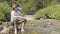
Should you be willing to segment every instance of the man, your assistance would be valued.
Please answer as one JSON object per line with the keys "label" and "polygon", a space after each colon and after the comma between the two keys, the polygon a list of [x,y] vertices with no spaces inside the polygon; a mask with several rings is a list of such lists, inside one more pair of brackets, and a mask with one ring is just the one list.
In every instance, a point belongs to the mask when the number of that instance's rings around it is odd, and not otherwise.
{"label": "man", "polygon": [[24,28],[26,20],[24,18],[22,13],[18,11],[18,7],[16,6],[12,8],[14,9],[11,11],[11,21],[12,23],[15,19],[16,20],[20,18],[23,22],[21,23],[22,25],[21,29],[21,33],[23,34],[24,30]]}

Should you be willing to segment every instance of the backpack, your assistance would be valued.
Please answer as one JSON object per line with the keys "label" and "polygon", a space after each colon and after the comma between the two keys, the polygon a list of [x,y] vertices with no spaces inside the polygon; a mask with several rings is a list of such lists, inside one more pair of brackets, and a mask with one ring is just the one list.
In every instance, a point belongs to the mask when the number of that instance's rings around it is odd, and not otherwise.
{"label": "backpack", "polygon": [[18,7],[18,11],[21,12],[22,12],[22,8],[20,7]]}

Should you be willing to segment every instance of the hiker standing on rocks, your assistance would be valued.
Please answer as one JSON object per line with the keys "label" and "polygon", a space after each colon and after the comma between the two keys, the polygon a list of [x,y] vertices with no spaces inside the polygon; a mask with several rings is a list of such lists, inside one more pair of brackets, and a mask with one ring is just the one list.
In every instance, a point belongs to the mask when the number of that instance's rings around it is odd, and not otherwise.
{"label": "hiker standing on rocks", "polygon": [[21,32],[23,34],[24,30],[24,28],[26,21],[22,12],[22,8],[21,8],[16,4],[13,5],[13,10],[11,12],[11,22],[15,21],[13,20],[21,19],[22,21],[21,25],[22,23]]}

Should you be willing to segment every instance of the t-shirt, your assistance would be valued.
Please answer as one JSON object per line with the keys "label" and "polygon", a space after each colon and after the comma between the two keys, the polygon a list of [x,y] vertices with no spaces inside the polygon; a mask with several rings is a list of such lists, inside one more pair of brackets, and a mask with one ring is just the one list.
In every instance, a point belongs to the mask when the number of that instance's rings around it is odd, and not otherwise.
{"label": "t-shirt", "polygon": [[15,12],[16,11],[11,11],[11,21],[13,21],[14,16],[20,16],[21,13],[19,11]]}

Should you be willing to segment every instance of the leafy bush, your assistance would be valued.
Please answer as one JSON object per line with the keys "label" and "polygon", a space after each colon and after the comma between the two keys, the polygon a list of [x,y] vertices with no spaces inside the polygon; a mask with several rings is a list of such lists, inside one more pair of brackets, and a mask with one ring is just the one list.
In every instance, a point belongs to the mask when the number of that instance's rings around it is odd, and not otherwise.
{"label": "leafy bush", "polygon": [[60,5],[56,5],[54,6],[50,6],[46,8],[42,9],[36,12],[38,13],[35,14],[35,18],[47,18],[56,19],[60,19]]}
{"label": "leafy bush", "polygon": [[10,12],[11,8],[9,7],[7,3],[1,3],[0,1],[0,21],[8,21],[10,18]]}

